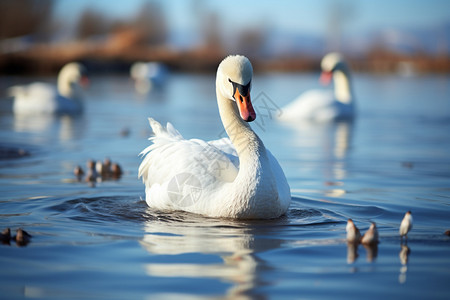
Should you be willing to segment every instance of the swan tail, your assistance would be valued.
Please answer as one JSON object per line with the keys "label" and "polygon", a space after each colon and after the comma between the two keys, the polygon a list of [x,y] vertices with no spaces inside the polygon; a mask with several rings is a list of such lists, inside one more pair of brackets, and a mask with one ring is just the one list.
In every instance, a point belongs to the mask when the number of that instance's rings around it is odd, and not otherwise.
{"label": "swan tail", "polygon": [[151,167],[155,162],[155,160],[152,156],[148,154],[154,150],[159,150],[156,152],[163,152],[165,148],[169,147],[172,142],[184,140],[182,136],[174,127],[169,121],[165,127],[163,126],[157,121],[152,118],[148,118],[151,127],[154,135],[148,139],[153,143],[144,149],[139,155],[142,157],[144,157],[138,171],[138,177],[143,179],[143,181],[145,184],[149,176],[149,171]]}
{"label": "swan tail", "polygon": [[148,118],[149,122],[149,123],[156,138],[164,136],[174,138],[183,138],[182,136],[174,127],[170,122],[168,122],[165,128],[157,121],[152,118]]}
{"label": "swan tail", "polygon": [[155,136],[161,135],[165,130],[161,124],[157,121],[152,118],[148,118],[149,123]]}
{"label": "swan tail", "polygon": [[26,92],[24,87],[22,86],[12,86],[6,90],[6,95],[9,97],[16,97],[24,95]]}

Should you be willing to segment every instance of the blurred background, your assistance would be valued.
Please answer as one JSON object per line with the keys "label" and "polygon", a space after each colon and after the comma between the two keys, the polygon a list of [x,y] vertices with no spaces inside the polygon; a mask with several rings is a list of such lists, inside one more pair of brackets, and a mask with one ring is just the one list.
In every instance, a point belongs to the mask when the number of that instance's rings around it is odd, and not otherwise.
{"label": "blurred background", "polygon": [[219,61],[228,53],[240,53],[250,57],[257,71],[305,71],[318,70],[320,60],[325,53],[332,51],[342,51],[355,71],[398,72],[405,75],[424,72],[450,72],[450,1],[444,0],[423,1],[419,0],[378,1],[360,0],[348,0],[336,1],[326,0],[308,1],[290,0],[270,1],[266,0],[254,1],[233,0],[223,1],[190,0],[182,1],[173,0],[159,1],[133,0],[124,1],[112,0],[85,0],[1,0],[0,5],[0,74],[39,74],[54,73],[64,64],[70,61],[81,61],[87,65],[91,72],[128,72],[131,64],[136,61],[161,61],[173,70],[200,71],[214,71]]}
{"label": "blurred background", "polygon": [[[450,228],[450,0],[220,0],[0,0],[0,230],[23,228],[33,236],[28,248],[0,245],[0,299],[46,299],[102,299],[273,299],[284,298],[330,299],[449,299],[449,237],[443,233]],[[255,70],[251,100],[258,116],[251,126],[279,162],[291,187],[292,201],[288,214],[281,219],[261,222],[236,222],[177,213],[160,213],[146,206],[144,184],[138,179],[139,153],[150,144],[149,116],[164,124],[171,122],[185,138],[216,139],[226,136],[217,107],[214,71],[227,54],[243,54],[249,57]],[[274,118],[292,110],[285,106],[308,92],[329,91],[319,84],[320,59],[330,51],[342,51],[351,68],[351,90],[341,71],[340,81],[355,103],[355,119],[329,123],[281,122]],[[378,225],[381,243],[373,249],[348,247],[345,242],[345,223],[352,217],[363,233],[374,220]],[[88,68],[90,85],[84,93],[66,76],[55,76],[63,65],[76,60]],[[412,210],[415,224],[406,245],[399,245],[398,227],[407,210]],[[105,172],[107,160],[120,165],[121,172]],[[60,77],[65,94],[62,98]]]}

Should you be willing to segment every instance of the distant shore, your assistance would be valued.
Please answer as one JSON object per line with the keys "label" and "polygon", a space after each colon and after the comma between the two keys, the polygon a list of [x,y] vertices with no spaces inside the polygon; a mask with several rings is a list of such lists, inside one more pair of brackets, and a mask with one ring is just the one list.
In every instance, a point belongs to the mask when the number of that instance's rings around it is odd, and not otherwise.
{"label": "distant shore", "polygon": [[[0,74],[52,74],[56,72],[66,63],[72,61],[79,61],[85,63],[95,73],[121,73],[128,72],[131,64],[137,61],[157,61],[165,64],[171,69],[177,71],[200,72],[214,72],[218,64],[227,53],[213,47],[201,47],[190,50],[174,50],[169,47],[161,46],[134,46],[112,41],[107,43],[76,42],[60,44],[36,44],[17,51],[4,52],[0,54]],[[450,56],[431,56],[426,54],[406,55],[394,53],[381,49],[377,49],[359,57],[353,57],[349,55],[345,55],[354,71],[385,73],[413,74],[420,73],[450,73]],[[275,71],[288,72],[319,71],[321,57],[303,54],[293,55],[282,57],[264,57],[243,53],[251,58],[257,72]]]}

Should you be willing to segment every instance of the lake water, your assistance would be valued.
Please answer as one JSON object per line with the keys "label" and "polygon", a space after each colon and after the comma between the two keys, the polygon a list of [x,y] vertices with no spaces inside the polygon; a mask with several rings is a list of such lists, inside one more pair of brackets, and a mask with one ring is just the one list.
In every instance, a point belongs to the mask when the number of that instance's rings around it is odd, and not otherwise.
{"label": "lake water", "polygon": [[[378,299],[383,298],[448,299],[450,292],[450,238],[443,233],[450,228],[450,77],[446,75],[407,77],[354,74],[354,90],[357,97],[358,118],[352,123],[283,125],[274,120],[275,114],[282,113],[281,107],[306,90],[319,87],[317,74],[261,74],[254,77],[252,96],[258,117],[252,126],[279,161],[289,181],[293,198],[288,214],[276,220],[256,221],[237,221],[209,218],[183,213],[159,213],[149,209],[144,200],[144,186],[137,176],[139,152],[147,146],[150,133],[147,117],[151,116],[162,122],[170,121],[187,138],[217,139],[224,135],[215,100],[214,75],[172,74],[165,86],[142,98],[134,92],[132,82],[126,77],[93,77],[85,101],[85,114],[80,118],[16,118],[10,111],[11,100],[1,99],[0,132],[2,158],[0,162],[0,230],[9,226],[14,233],[20,227],[32,235],[31,242],[22,248],[14,243],[0,245],[0,287],[2,299],[38,298],[43,299],[267,299]],[[94,186],[76,180],[72,169],[90,159],[102,160],[106,157],[120,164],[124,172],[120,180],[101,181]],[[363,233],[374,220],[380,231],[380,243],[377,248],[348,248],[344,238],[347,218],[352,218]],[[407,210],[412,210],[414,224],[406,245],[401,245],[397,229]],[[2,90],[10,85],[32,81],[37,78],[2,77],[0,81]],[[15,149],[24,149],[28,155],[17,158],[9,158]]]}

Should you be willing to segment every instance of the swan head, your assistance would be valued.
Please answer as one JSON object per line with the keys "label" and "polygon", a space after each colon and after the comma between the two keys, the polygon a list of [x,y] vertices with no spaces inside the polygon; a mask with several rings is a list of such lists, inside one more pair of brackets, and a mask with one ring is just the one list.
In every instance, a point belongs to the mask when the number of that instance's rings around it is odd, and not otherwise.
{"label": "swan head", "polygon": [[80,63],[74,62],[67,64],[63,67],[59,73],[58,78],[58,88],[61,95],[68,97],[72,95],[74,86],[78,85],[84,87],[88,85],[89,81],[87,75],[87,69]]}
{"label": "swan head", "polygon": [[223,60],[219,65],[216,78],[216,88],[218,93],[224,98],[235,102],[241,118],[246,122],[250,122],[256,119],[256,114],[251,102],[251,98],[250,95],[253,70],[251,63],[245,56],[237,55],[230,55]]}
{"label": "swan head", "polygon": [[338,70],[342,71],[346,73],[347,73],[347,66],[344,59],[342,55],[336,52],[332,52],[324,56],[324,57],[321,62],[322,73],[321,74],[320,81],[324,84],[329,84],[331,81],[333,73],[334,72]]}

